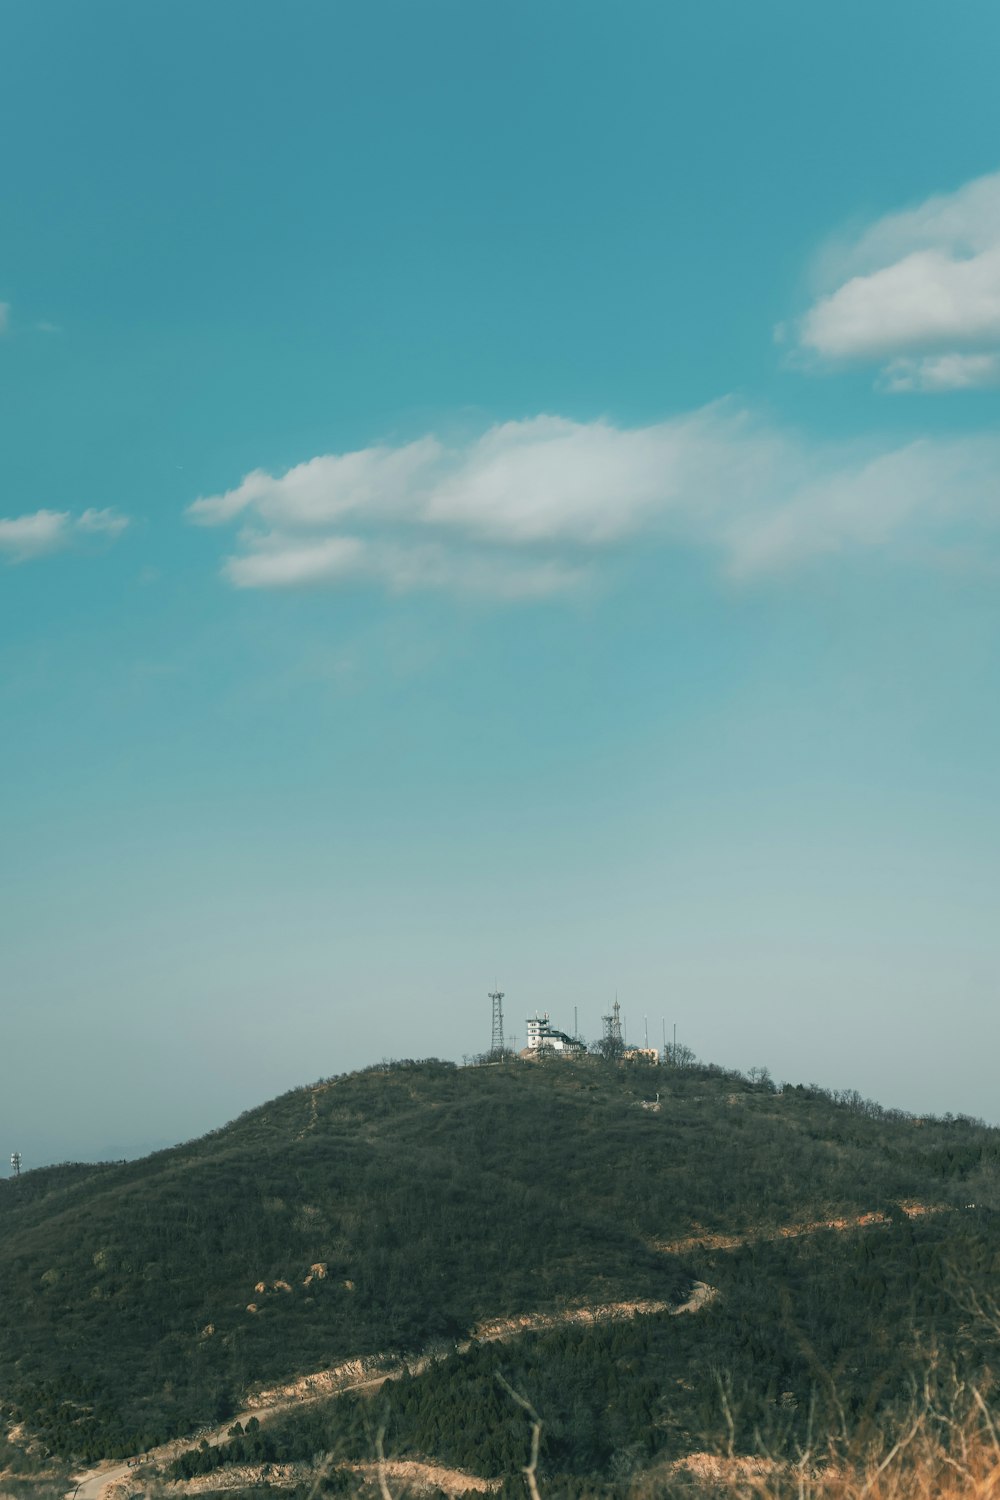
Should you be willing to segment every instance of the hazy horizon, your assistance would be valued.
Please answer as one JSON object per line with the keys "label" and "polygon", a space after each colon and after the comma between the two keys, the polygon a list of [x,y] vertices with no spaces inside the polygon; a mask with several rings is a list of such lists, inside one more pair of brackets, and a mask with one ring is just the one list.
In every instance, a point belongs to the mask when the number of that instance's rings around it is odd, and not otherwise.
{"label": "hazy horizon", "polygon": [[[16,1140],[12,1148],[19,1151],[22,1171],[71,1161],[94,1162],[140,1159],[156,1152],[178,1146],[228,1124],[244,1112],[267,1103],[279,1094],[241,1099],[239,1088],[228,1088],[224,1093],[233,1100],[232,1113],[222,1118],[205,1119],[219,1095],[186,1100],[187,1114],[201,1121],[196,1129],[174,1136],[140,1139],[133,1132],[119,1136],[109,1135],[102,1143],[89,1131],[67,1134],[61,1143],[58,1137],[42,1135],[26,1142],[35,1152],[25,1152]],[[835,1092],[856,1088],[852,1081],[825,1076],[788,1076],[773,1072],[766,1058],[760,1057],[754,1064],[696,1056],[698,1063],[713,1064],[746,1074],[754,1068],[768,1068],[776,1086],[815,1085]],[[888,1099],[871,1095],[860,1089],[861,1094],[888,1109],[899,1109],[918,1118],[944,1114],[969,1115],[969,1110],[917,1106],[899,1097]],[[408,1059],[419,1062],[438,1057],[461,1066],[474,1064],[475,1051],[485,1052],[485,1046],[451,1059],[435,1053]],[[384,1054],[357,1062],[353,1067],[338,1071],[351,1072],[385,1062],[408,1060],[401,1055]],[[280,1092],[311,1085],[334,1075],[323,1074],[295,1080]],[[75,1156],[70,1144],[81,1139],[96,1141],[89,1149]],[[641,1017],[637,1035],[627,1034],[628,1045],[644,1045],[644,1030]],[[662,1045],[662,1030],[655,1034],[650,1026],[649,1045]],[[508,1041],[517,1048],[524,1043],[524,1036],[511,1035],[508,1027]],[[0,1162],[0,1176],[13,1176],[12,1168]],[[602,1031],[598,1025],[585,1040],[596,1040]],[[571,1029],[572,1018],[555,1015],[553,1025],[568,1019]],[[572,1062],[555,1061],[550,1066],[573,1066]],[[668,1046],[672,1041],[672,1027],[667,1030]],[[997,1125],[997,1119],[986,1119],[986,1124]],[[678,1033],[678,1046],[687,1045]]]}

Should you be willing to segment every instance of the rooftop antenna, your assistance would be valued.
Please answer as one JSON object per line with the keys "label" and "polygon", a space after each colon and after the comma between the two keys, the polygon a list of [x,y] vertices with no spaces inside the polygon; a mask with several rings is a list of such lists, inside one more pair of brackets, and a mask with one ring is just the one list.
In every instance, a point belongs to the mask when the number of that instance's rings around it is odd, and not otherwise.
{"label": "rooftop antenna", "polygon": [[649,1046],[648,1035],[648,1016],[644,1014],[644,1046],[647,1051]]}
{"label": "rooftop antenna", "polygon": [[19,1179],[21,1168],[21,1154],[16,1151],[11,1154],[10,1162],[13,1169],[15,1178]]}
{"label": "rooftop antenna", "polygon": [[502,1003],[505,994],[496,988],[488,994],[492,1002],[492,1035],[490,1053],[490,1058],[495,1061],[501,1060],[504,1054],[504,1029]]}
{"label": "rooftop antenna", "polygon": [[579,1035],[578,1026],[578,1007],[574,1005],[574,1040],[578,1039]]}

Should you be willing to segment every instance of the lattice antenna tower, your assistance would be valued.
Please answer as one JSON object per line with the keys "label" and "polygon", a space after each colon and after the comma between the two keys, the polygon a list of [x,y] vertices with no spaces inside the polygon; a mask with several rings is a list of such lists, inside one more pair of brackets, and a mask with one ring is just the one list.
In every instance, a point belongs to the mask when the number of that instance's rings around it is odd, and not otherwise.
{"label": "lattice antenna tower", "polygon": [[19,1178],[21,1169],[21,1157],[20,1153],[16,1151],[12,1153],[10,1160],[14,1173],[15,1178]]}
{"label": "lattice antenna tower", "polygon": [[619,1001],[616,997],[611,1012],[603,1017],[605,1049],[609,1055],[618,1055],[623,1049],[622,1027]]}
{"label": "lattice antenna tower", "polygon": [[502,1002],[505,994],[497,988],[488,994],[492,1002],[492,1036],[490,1052],[490,1056],[495,1059],[499,1059],[503,1057],[505,1051],[504,1030]]}

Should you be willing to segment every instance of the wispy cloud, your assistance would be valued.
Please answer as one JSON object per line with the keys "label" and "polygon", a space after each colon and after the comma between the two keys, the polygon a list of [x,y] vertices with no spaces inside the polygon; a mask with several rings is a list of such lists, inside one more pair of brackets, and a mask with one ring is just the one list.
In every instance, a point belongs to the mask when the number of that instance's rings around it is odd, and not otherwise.
{"label": "wispy cloud", "polygon": [[823,362],[874,362],[883,365],[882,387],[891,391],[938,391],[962,389],[996,383],[1000,345],[1000,176],[1000,172],[970,182],[952,194],[934,196],[912,209],[881,218],[850,241],[828,249],[821,271],[828,288],[799,321],[797,333],[800,352]]}
{"label": "wispy cloud", "polygon": [[952,353],[893,359],[882,371],[883,388],[893,392],[916,391],[934,392],[977,388],[1000,384],[1000,353],[963,354]]}
{"label": "wispy cloud", "polygon": [[240,524],[235,548],[223,562],[224,577],[239,588],[284,588],[374,582],[392,590],[439,589],[513,600],[568,592],[590,578],[602,554],[631,545],[696,547],[712,552],[732,576],[761,575],[828,554],[918,540],[925,551],[959,533],[994,544],[1000,513],[1000,437],[821,447],[760,421],[731,403],[722,403],[642,429],[544,416],[500,424],[460,446],[447,446],[431,435],[409,444],[320,456],[276,476],[257,469],[229,492],[196,500],[187,513],[199,525]]}
{"label": "wispy cloud", "polygon": [[81,532],[104,535],[115,539],[125,530],[129,523],[129,518],[109,508],[100,509],[88,508],[79,517],[75,523],[76,528]]}
{"label": "wispy cloud", "polygon": [[76,518],[70,512],[43,509],[18,517],[0,518],[0,555],[13,563],[26,562],[67,549],[89,534],[115,539],[128,526],[128,518],[108,509],[88,509]]}
{"label": "wispy cloud", "polygon": [[816,557],[897,547],[930,559],[951,549],[956,538],[968,539],[982,552],[1000,553],[1000,438],[976,437],[953,440],[923,439],[852,458],[816,454],[815,475],[734,527],[730,537],[732,570],[744,575],[783,569]]}
{"label": "wispy cloud", "polygon": [[392,541],[345,537],[311,538],[296,545],[280,535],[249,539],[249,550],[226,559],[222,572],[234,586],[242,588],[283,588],[340,584],[350,581],[375,582],[396,593],[428,589],[495,599],[517,600],[546,597],[572,589],[586,579],[585,569],[554,559],[533,559],[430,542],[402,545]]}

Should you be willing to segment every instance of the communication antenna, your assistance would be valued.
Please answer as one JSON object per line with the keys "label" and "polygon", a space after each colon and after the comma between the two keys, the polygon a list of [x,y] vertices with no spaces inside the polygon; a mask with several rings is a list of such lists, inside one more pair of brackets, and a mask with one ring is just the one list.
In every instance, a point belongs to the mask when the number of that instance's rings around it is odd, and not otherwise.
{"label": "communication antenna", "polygon": [[648,1033],[648,1016],[644,1015],[644,1046],[647,1051],[649,1046]]}
{"label": "communication antenna", "polygon": [[603,1041],[605,1056],[609,1058],[619,1058],[623,1049],[623,1039],[620,1006],[616,996],[611,1012],[602,1018],[604,1030]]}
{"label": "communication antenna", "polygon": [[579,1036],[578,1025],[578,1007],[574,1005],[574,1040],[577,1040]]}
{"label": "communication antenna", "polygon": [[492,1034],[490,1056],[493,1060],[500,1060],[504,1054],[504,1029],[502,1003],[505,994],[497,988],[492,992],[488,992],[492,1003]]}
{"label": "communication antenna", "polygon": [[21,1169],[21,1154],[16,1151],[11,1154],[10,1162],[13,1169],[15,1178],[19,1178]]}

